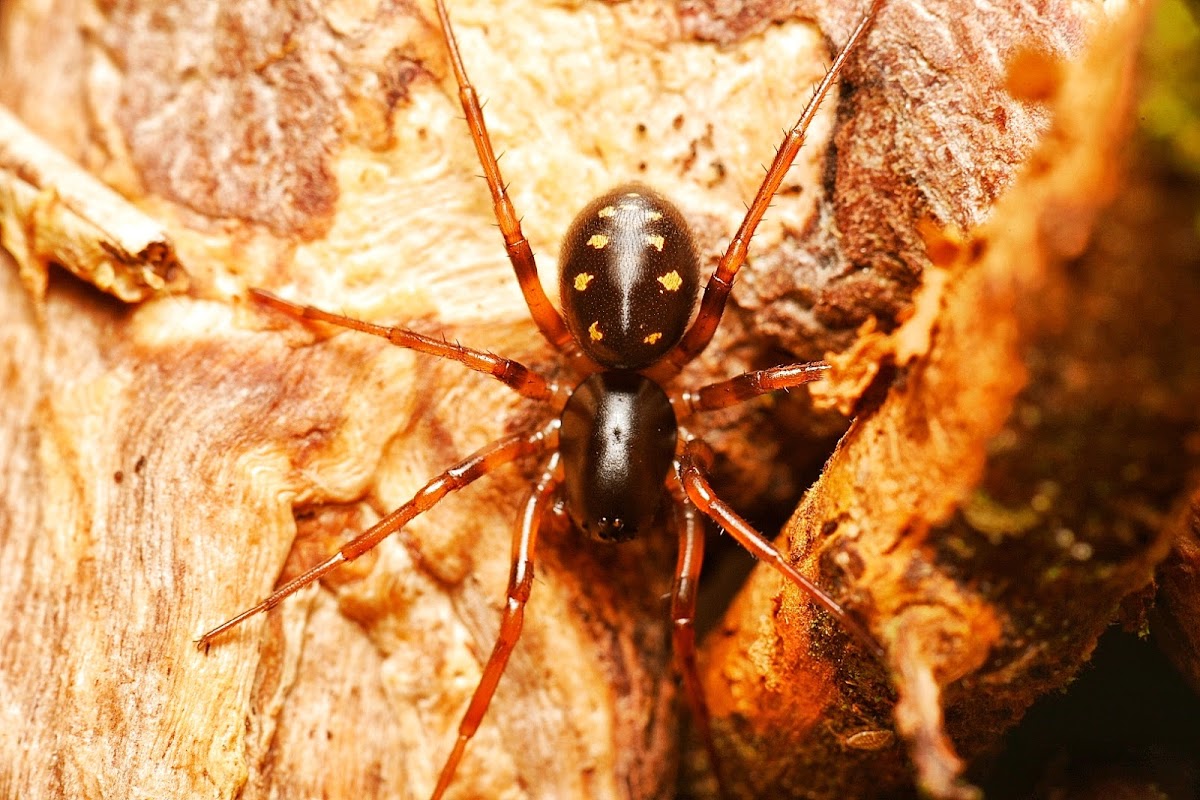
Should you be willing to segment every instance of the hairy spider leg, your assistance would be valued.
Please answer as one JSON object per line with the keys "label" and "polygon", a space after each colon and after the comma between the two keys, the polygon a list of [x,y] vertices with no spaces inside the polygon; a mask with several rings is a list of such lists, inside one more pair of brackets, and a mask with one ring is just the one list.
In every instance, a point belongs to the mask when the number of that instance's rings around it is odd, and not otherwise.
{"label": "hairy spider leg", "polygon": [[458,737],[442,769],[430,800],[440,800],[450,784],[467,745],[482,721],[512,652],[522,632],[525,607],[533,587],[535,547],[542,518],[554,501],[554,494],[562,480],[558,454],[554,453],[549,459],[543,472],[525,505],[519,526],[513,538],[511,571],[507,591],[507,601],[495,645],[460,724]]}
{"label": "hairy spider leg", "polygon": [[472,370],[490,375],[524,397],[544,401],[552,399],[558,391],[557,386],[517,361],[420,334],[402,327],[378,325],[283,299],[265,290],[253,288],[248,292],[256,301],[299,320],[317,321],[382,337],[394,345],[458,362]]}
{"label": "hairy spider leg", "polygon": [[722,409],[776,391],[788,389],[821,379],[830,368],[828,364],[819,361],[781,365],[761,370],[752,371],[718,382],[704,386],[694,391],[686,391],[672,396],[673,407],[685,415]]}
{"label": "hairy spider leg", "polygon": [[676,473],[688,497],[701,512],[712,519],[755,557],[771,566],[823,608],[869,652],[882,662],[886,654],[868,630],[822,589],[796,570],[769,541],[714,493],[706,475],[711,466],[713,455],[708,445],[697,439],[691,439],[686,444],[682,455],[675,462]]}
{"label": "hairy spider leg", "polygon": [[849,56],[871,24],[884,0],[873,0],[869,9],[854,30],[817,87],[794,127],[788,132],[779,148],[741,224],[705,288],[697,316],[679,344],[649,374],[656,379],[664,380],[676,374],[708,346],[720,321],[737,273],[746,260],[750,241],[787,172],[791,167],[805,139],[807,130],[819,107],[846,63]]}
{"label": "hairy spider leg", "polygon": [[728,797],[718,756],[711,732],[710,715],[697,667],[695,629],[694,625],[698,585],[704,555],[705,537],[703,521],[694,505],[689,501],[675,476],[671,476],[667,486],[675,501],[675,517],[679,538],[678,553],[671,599],[672,645],[676,665],[697,733],[705,747],[713,774],[716,779],[720,797]]}
{"label": "hairy spider leg", "polygon": [[383,539],[400,530],[415,518],[430,509],[448,494],[462,488],[503,465],[523,457],[540,453],[556,445],[558,420],[537,431],[506,437],[483,448],[431,480],[409,500],[342,547],[339,551],[308,571],[281,587],[259,603],[203,634],[195,643],[199,649],[206,650],[215,638],[253,616],[270,609],[295,592],[317,580],[343,563],[354,560],[380,543]]}
{"label": "hairy spider leg", "polygon": [[520,220],[508,195],[486,127],[481,105],[476,92],[468,77],[443,0],[437,0],[436,7],[467,123],[492,198],[495,215],[504,240],[506,250],[530,313],[543,336],[559,351],[564,353],[588,373],[596,368],[580,351],[562,317],[546,295],[539,279],[534,255],[528,241],[523,234]]}

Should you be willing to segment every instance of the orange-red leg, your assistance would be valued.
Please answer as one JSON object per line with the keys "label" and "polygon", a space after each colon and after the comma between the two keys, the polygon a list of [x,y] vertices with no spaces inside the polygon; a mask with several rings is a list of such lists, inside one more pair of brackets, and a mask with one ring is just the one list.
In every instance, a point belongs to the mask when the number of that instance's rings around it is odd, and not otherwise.
{"label": "orange-red leg", "polygon": [[544,336],[555,348],[576,359],[583,359],[561,316],[548,299],[538,277],[535,259],[529,244],[522,231],[520,221],[509,197],[490,141],[478,96],[467,75],[443,0],[436,0],[437,11],[453,70],[459,89],[459,96],[474,145],[491,194],[496,218],[505,243],[506,250],[533,319]]}
{"label": "orange-red leg", "polygon": [[558,389],[540,375],[516,361],[439,339],[432,338],[401,327],[382,326],[289,301],[261,289],[250,289],[249,293],[254,300],[297,319],[317,321],[381,337],[397,346],[456,361],[470,369],[490,375],[525,397],[537,400],[549,400]]}
{"label": "orange-red leg", "polygon": [[676,501],[676,519],[679,536],[679,547],[671,600],[673,649],[677,670],[680,675],[696,732],[703,742],[722,797],[729,796],[724,790],[723,776],[711,731],[710,716],[697,669],[694,621],[698,584],[704,553],[704,525],[698,511],[687,499],[674,476],[671,482]]}
{"label": "orange-red leg", "polygon": [[829,368],[825,362],[811,362],[778,366],[746,373],[727,380],[705,386],[698,390],[685,392],[681,396],[683,409],[690,413],[695,413],[722,409],[777,390],[785,390],[820,379]]}
{"label": "orange-red leg", "polygon": [[874,0],[817,87],[794,127],[786,135],[740,226],[704,290],[699,313],[680,343],[653,372],[654,378],[663,379],[676,373],[706,348],[717,328],[737,273],[746,260],[749,245],[755,231],[805,140],[806,132],[820,105],[840,73],[850,54],[861,39],[875,17],[883,0]]}
{"label": "orange-red leg", "polygon": [[560,481],[558,474],[558,455],[554,454],[525,506],[520,525],[513,540],[512,564],[507,591],[507,601],[496,642],[476,689],[460,724],[458,738],[442,769],[430,800],[439,800],[447,789],[469,741],[475,733],[483,719],[511,653],[519,638],[523,627],[524,609],[533,585],[535,548],[542,517],[553,503],[554,493]]}
{"label": "orange-red leg", "polygon": [[756,558],[768,564],[789,580],[829,613],[870,652],[882,660],[885,654],[872,635],[838,603],[819,587],[795,569],[768,540],[735,512],[730,506],[715,495],[705,475],[711,464],[711,450],[697,439],[687,443],[676,467],[687,496],[701,512],[710,517]]}
{"label": "orange-red leg", "polygon": [[353,560],[372,549],[386,537],[400,530],[412,520],[432,507],[448,494],[465,486],[502,465],[524,456],[538,453],[553,445],[557,423],[534,433],[507,437],[484,448],[430,481],[411,499],[349,542],[332,556],[278,589],[261,602],[203,634],[196,642],[198,649],[206,650],[215,638],[253,616],[270,609],[295,592],[317,580],[343,563]]}

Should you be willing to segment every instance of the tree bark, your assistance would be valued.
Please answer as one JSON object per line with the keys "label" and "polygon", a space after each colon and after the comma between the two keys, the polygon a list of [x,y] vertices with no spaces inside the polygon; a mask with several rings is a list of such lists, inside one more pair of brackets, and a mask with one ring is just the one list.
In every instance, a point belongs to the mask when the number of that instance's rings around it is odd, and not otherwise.
{"label": "tree bark", "polygon": [[[854,422],[784,532],[790,551],[879,633],[889,654],[882,671],[835,635],[804,599],[760,567],[710,641],[706,689],[720,713],[720,748],[741,778],[742,796],[892,796],[912,780],[934,797],[977,797],[964,776],[965,760],[996,751],[1002,736],[1042,694],[1067,687],[1128,600],[1143,603],[1155,569],[1176,542],[1162,610],[1182,670],[1195,675],[1195,512],[1183,490],[1195,462],[1194,432],[1200,391],[1194,235],[1146,163],[1135,163],[1131,180],[1118,190],[1138,22],[1138,13],[1095,30],[1086,51],[1058,66],[1031,50],[1008,60],[1007,86],[1045,101],[1050,126],[986,221],[962,237],[942,217],[927,235],[929,262],[910,317],[890,332],[865,329],[853,349],[832,359],[835,371],[812,393],[857,412]],[[1146,628],[1144,611],[1124,609],[1126,624]],[[1195,208],[1195,194],[1183,192],[1184,208]],[[853,141],[853,121],[838,140]]]}
{"label": "tree bark", "polygon": [[[191,288],[126,306],[55,270],[43,297],[28,288],[37,259],[1,270],[0,555],[2,562],[0,797],[428,797],[498,629],[514,524],[537,464],[507,468],[452,496],[366,557],[198,652],[192,640],[317,561],[469,452],[548,416],[481,376],[359,336],[303,327],[246,301],[251,286],[380,323],[400,323],[570,377],[530,322],[502,248],[432,11],[425,3],[14,3],[0,14],[0,99],[30,128],[166,228]],[[731,502],[764,518],[794,503],[831,440],[855,421],[780,541],[874,631],[889,653],[877,664],[764,568],[757,571],[703,649],[704,679],[728,782],[738,796],[869,796],[920,783],[941,797],[966,794],[957,758],[983,752],[1037,695],[1066,684],[1125,595],[1144,585],[1170,543],[1157,519],[1182,486],[1179,427],[1194,422],[1195,394],[1146,367],[1164,329],[1147,321],[1153,282],[1082,260],[1095,216],[1114,187],[1142,6],[1049,4],[1042,13],[948,2],[889,3],[821,114],[755,242],[714,345],[680,379],[691,387],[767,364],[826,356],[836,365],[814,408],[797,393],[714,415],[702,432],[724,457],[716,486]],[[552,287],[558,238],[588,199],[625,180],[644,180],[680,202],[710,269],[739,221],[767,160],[860,14],[863,3],[462,3],[449,8],[545,284]],[[667,615],[674,542],[669,530],[618,550],[591,545],[558,521],[545,530],[523,637],[451,789],[459,797],[673,797],[677,754]],[[1087,332],[1125,308],[1117,334],[1098,343]],[[52,224],[31,215],[3,218],[5,228]],[[694,794],[711,786],[688,769]],[[1147,333],[1129,354],[1129,330]]]}

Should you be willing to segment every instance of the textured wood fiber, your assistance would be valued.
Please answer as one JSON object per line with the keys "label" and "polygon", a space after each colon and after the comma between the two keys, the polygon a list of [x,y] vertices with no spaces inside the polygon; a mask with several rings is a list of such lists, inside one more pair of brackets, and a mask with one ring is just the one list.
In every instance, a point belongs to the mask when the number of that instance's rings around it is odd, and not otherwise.
{"label": "textured wood fiber", "polygon": [[[488,478],[410,526],[428,570],[398,541],[199,654],[190,641],[409,496],[429,475],[542,413],[485,379],[354,336],[309,331],[246,305],[243,290],[256,285],[375,321],[401,321],[553,371],[556,363],[528,320],[497,235],[430,10],[425,4],[127,3],[94,7],[68,2],[4,6],[0,98],[32,128],[169,227],[191,282],[189,294],[125,308],[62,276],[36,306],[3,270],[2,546],[2,796],[426,796],[497,629],[512,526],[531,467]],[[759,236],[713,350],[684,375],[697,384],[766,363],[844,353],[822,400],[859,418],[790,530],[799,557],[868,621],[890,650],[886,665],[867,661],[769,575],[756,574],[702,655],[732,786],[746,796],[863,796],[912,784],[908,751],[927,787],[948,796],[962,791],[940,720],[940,690],[949,688],[953,740],[973,755],[1037,693],[1064,685],[1122,594],[1143,583],[1164,539],[1153,534],[1106,558],[1113,568],[1087,585],[1107,602],[1087,609],[1045,679],[1029,679],[1052,635],[1021,616],[1031,600],[967,528],[995,463],[985,459],[1016,414],[1037,345],[1074,315],[1058,263],[1079,255],[1111,178],[1140,5],[1071,3],[989,8],[951,2],[891,3],[825,109]],[[711,264],[737,222],[775,145],[861,10],[860,4],[592,3],[452,3],[450,7],[512,191],[549,287],[560,235],[579,206],[621,180],[643,179],[678,200]],[[674,794],[675,714],[665,619],[672,545],[668,535],[616,552],[593,547],[561,529],[549,531],[522,641],[453,788],[462,797],[666,797]],[[710,437],[725,457],[718,486],[738,505],[794,503],[821,441],[846,423],[795,398],[760,402],[712,419]],[[1034,65],[1063,65],[1048,95],[1006,90],[1015,58],[1032,51]],[[900,699],[899,739],[889,716]],[[966,230],[961,248],[944,231]]]}

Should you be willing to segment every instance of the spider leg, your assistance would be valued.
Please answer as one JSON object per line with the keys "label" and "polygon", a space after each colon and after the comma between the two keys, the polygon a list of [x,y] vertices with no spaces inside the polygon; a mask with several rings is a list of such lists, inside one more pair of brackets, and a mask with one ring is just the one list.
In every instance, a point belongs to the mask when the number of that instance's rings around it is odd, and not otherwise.
{"label": "spider leg", "polygon": [[712,454],[707,445],[696,438],[686,444],[682,456],[677,460],[676,469],[688,497],[702,513],[710,517],[756,558],[767,563],[809,596],[811,600],[828,612],[873,655],[882,660],[886,654],[868,630],[823,590],[803,575],[763,536],[714,493],[705,474],[711,466]]}
{"label": "spider leg", "polygon": [[685,409],[689,414],[722,409],[774,391],[791,388],[820,379],[830,367],[825,362],[809,362],[775,366],[767,369],[748,372],[730,379],[707,385],[696,391],[683,392],[674,407]]}
{"label": "spider leg", "polygon": [[557,429],[556,422],[534,433],[509,436],[483,448],[431,480],[412,498],[342,547],[337,553],[278,589],[259,603],[203,634],[196,643],[198,649],[206,650],[215,638],[253,616],[270,609],[292,594],[315,581],[345,562],[352,561],[373,548],[386,537],[400,530],[413,519],[428,510],[448,494],[465,486],[502,465],[528,455],[541,452],[553,444]]}
{"label": "spider leg", "polygon": [[698,315],[680,343],[668,354],[654,374],[655,379],[665,379],[675,374],[707,347],[719,323],[737,273],[746,260],[749,245],[754,233],[804,142],[808,127],[848,59],[877,14],[883,0],[872,0],[871,4],[817,87],[794,127],[786,135],[740,226],[704,290]]}
{"label": "spider leg", "polygon": [[524,397],[537,400],[550,400],[558,388],[519,362],[443,340],[429,337],[401,327],[382,326],[286,300],[264,290],[253,288],[248,291],[254,300],[297,319],[317,321],[370,334],[384,338],[394,345],[458,362],[470,369],[490,375]]}
{"label": "spider leg", "polygon": [[706,749],[712,771],[716,779],[721,798],[730,796],[725,790],[719,759],[711,733],[710,715],[697,669],[694,623],[698,584],[704,553],[704,531],[703,522],[695,506],[688,500],[676,475],[672,475],[667,485],[674,498],[679,538],[678,556],[671,598],[671,610],[673,649],[677,670],[681,678],[696,730]]}
{"label": "spider leg", "polygon": [[534,255],[522,231],[520,220],[508,195],[487,130],[478,96],[467,75],[443,0],[436,0],[437,12],[459,90],[459,96],[481,166],[492,197],[495,215],[505,243],[506,250],[530,313],[542,334],[555,348],[575,360],[583,359],[560,314],[548,299],[539,279]]}
{"label": "spider leg", "polygon": [[507,601],[495,645],[460,724],[458,738],[442,769],[430,800],[439,800],[450,784],[467,745],[482,721],[510,656],[522,632],[525,605],[532,590],[534,575],[534,558],[538,532],[544,514],[553,503],[555,492],[560,482],[558,453],[551,458],[528,500],[513,541],[512,564],[507,591]]}

